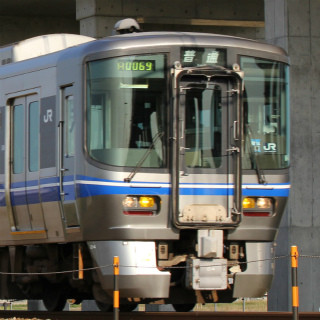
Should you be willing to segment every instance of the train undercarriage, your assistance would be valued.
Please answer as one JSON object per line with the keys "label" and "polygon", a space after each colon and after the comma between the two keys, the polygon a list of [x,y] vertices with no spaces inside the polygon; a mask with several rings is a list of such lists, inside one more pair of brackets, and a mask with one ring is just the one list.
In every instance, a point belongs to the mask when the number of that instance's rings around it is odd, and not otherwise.
{"label": "train undercarriage", "polygon": [[[197,259],[196,231],[185,231],[181,232],[182,241],[172,242],[146,242],[154,249],[147,253],[145,242],[143,247],[144,255],[139,251],[138,242],[126,242],[116,241],[120,245],[125,244],[130,252],[135,251],[136,255],[135,260],[126,260],[127,252],[120,250],[120,309],[124,311],[131,311],[139,304],[155,303],[162,304],[172,304],[177,311],[187,311],[192,309],[196,303],[223,302],[230,303],[238,297],[234,290],[237,285],[237,273],[245,275],[248,268],[252,278],[243,278],[264,281],[264,289],[273,277],[269,270],[260,270],[261,275],[246,264],[248,255],[246,251],[248,247],[245,242],[225,242],[223,246],[222,259],[214,259],[210,257],[206,259]],[[104,241],[100,242],[30,245],[4,247],[0,249],[1,277],[1,299],[36,299],[43,300],[45,307],[51,311],[62,310],[67,300],[72,299],[76,304],[84,300],[95,300],[100,310],[105,311],[111,311],[113,306],[113,281],[112,250],[101,256],[97,256],[97,251],[102,244],[100,249],[107,250],[112,247],[119,252],[113,241]],[[211,270],[210,274],[201,275],[199,268]],[[249,296],[261,296],[262,292],[249,292]],[[153,262],[151,256],[154,252],[157,256]],[[136,261],[140,261],[144,265],[138,266]],[[212,272],[215,268],[219,274]]]}

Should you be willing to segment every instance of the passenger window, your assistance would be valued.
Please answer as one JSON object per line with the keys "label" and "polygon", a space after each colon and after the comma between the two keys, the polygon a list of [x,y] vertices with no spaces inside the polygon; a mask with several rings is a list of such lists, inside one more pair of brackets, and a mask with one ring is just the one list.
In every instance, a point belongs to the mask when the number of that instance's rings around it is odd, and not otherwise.
{"label": "passenger window", "polygon": [[24,171],[24,136],[25,130],[24,117],[25,119],[24,111],[24,107],[21,103],[21,105],[18,105],[14,106],[13,111],[13,173],[16,174],[23,173]]}
{"label": "passenger window", "polygon": [[29,160],[29,170],[30,172],[34,172],[39,170],[39,116],[40,118],[39,112],[40,112],[39,108],[39,104],[36,100],[36,102],[31,102],[29,105]]}

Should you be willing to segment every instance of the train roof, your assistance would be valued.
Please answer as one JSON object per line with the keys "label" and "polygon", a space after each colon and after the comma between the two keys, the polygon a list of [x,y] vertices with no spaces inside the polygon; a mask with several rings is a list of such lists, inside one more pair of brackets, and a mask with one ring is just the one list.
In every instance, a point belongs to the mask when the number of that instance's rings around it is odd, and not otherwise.
{"label": "train roof", "polygon": [[88,42],[96,39],[89,37],[80,35],[70,34],[49,34],[35,37],[14,43],[0,48],[0,61],[1,65],[12,63],[25,60],[55,52],[74,46]]}
{"label": "train roof", "polygon": [[286,51],[280,47],[256,40],[249,39],[226,35],[205,33],[179,32],[144,32],[140,33],[135,33],[113,36],[102,39],[108,41],[112,41],[116,44],[120,40],[123,47],[126,46],[131,47],[135,45],[161,46],[168,45],[168,46],[175,45],[186,45],[209,46],[207,45],[226,47],[235,47],[252,50],[259,50],[276,54],[288,56],[287,55]]}
{"label": "train roof", "polygon": [[[285,50],[277,46],[253,40],[242,38],[224,35],[200,33],[176,32],[141,32],[107,37],[99,40],[86,43],[77,47],[73,50],[80,50],[82,56],[88,56],[97,54],[113,50],[137,50],[149,47],[162,49],[177,46],[194,47],[192,46],[207,47],[211,46],[215,47],[235,48],[249,51],[245,54],[255,55],[259,53],[263,57],[288,63],[289,59]],[[76,54],[76,52],[71,51],[66,54]]]}
{"label": "train roof", "polygon": [[[142,32],[112,36],[97,40],[93,38],[76,35],[49,35],[32,38],[9,46],[0,48],[0,59],[12,59],[4,62],[0,69],[0,77],[5,75],[8,72],[12,74],[21,72],[21,63],[25,65],[24,69],[25,71],[37,68],[43,68],[56,65],[58,61],[74,59],[83,61],[84,57],[103,52],[114,50],[122,50],[137,49],[147,47],[170,47],[175,45],[186,46],[201,46],[232,47],[263,52],[277,57],[277,59],[284,62],[288,62],[288,58],[286,53],[282,48],[269,44],[248,39],[224,35],[200,33],[176,32]],[[34,48],[35,44],[38,44],[39,48],[33,51],[29,48]],[[8,52],[14,54],[8,58]],[[31,59],[37,57],[39,59]]]}

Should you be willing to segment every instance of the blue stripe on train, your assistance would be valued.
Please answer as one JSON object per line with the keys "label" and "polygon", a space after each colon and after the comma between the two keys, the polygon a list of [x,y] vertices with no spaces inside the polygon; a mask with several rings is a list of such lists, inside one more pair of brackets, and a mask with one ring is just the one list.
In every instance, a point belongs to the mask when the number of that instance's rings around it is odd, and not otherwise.
{"label": "blue stripe on train", "polygon": [[[150,195],[168,195],[172,192],[170,183],[154,182],[132,182],[129,184],[122,181],[106,180],[83,176],[78,176],[76,182],[72,176],[67,176],[64,181],[65,200],[73,200],[77,197],[91,197],[101,195],[137,195],[141,194]],[[41,202],[45,202],[60,201],[59,181],[57,177],[40,179],[40,188],[37,180],[14,183],[11,186],[12,198],[12,205],[18,205],[33,204]],[[180,195],[188,196],[189,195],[198,196],[217,195],[215,196],[233,195],[234,190],[233,185],[223,184],[195,183],[196,184],[182,183],[180,187]],[[273,184],[265,186],[257,184],[251,184],[243,187],[243,196],[288,197],[290,189],[290,184]],[[5,206],[5,202],[4,185],[0,185],[0,206]]]}

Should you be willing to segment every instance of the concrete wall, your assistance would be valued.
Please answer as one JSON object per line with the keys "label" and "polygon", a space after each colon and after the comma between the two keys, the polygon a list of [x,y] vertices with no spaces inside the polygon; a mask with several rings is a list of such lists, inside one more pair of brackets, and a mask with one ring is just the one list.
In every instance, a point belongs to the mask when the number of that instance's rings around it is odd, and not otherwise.
{"label": "concrete wall", "polygon": [[54,33],[70,33],[81,34],[99,38],[111,35],[113,26],[118,20],[129,17],[138,18],[142,29],[146,31],[164,31],[168,30],[177,31],[191,31],[219,33],[233,35],[255,39],[264,39],[264,8],[262,0],[173,0],[148,0],[147,4],[144,0],[32,0],[28,0],[28,5],[20,3],[16,0],[0,0],[0,46],[39,35]]}
{"label": "concrete wall", "polygon": [[[276,255],[289,255],[291,245],[298,245],[300,255],[306,256],[299,259],[298,279],[300,294],[300,311],[320,311],[320,258],[312,257],[320,254],[320,167],[320,110],[319,106],[320,96],[319,86],[320,80],[320,67],[318,63],[318,56],[320,52],[320,1],[280,0],[265,0],[266,37],[267,41],[283,46],[288,51],[291,61],[291,143],[291,178],[292,186],[288,210],[283,220],[277,241]],[[276,262],[276,276],[271,290],[269,294],[269,309],[273,311],[291,311],[290,259],[281,259]]]}
{"label": "concrete wall", "polygon": [[[264,12],[263,1],[259,0],[231,0],[227,1],[221,0],[154,0],[134,0],[77,0],[77,9],[76,16],[80,23],[80,33],[88,36],[100,38],[111,34],[114,25],[118,20],[130,17],[138,20],[143,30],[148,31],[165,31],[169,30],[174,31],[191,31],[219,33],[237,35],[255,39],[264,39]],[[235,26],[227,25],[237,20],[239,23]]]}

